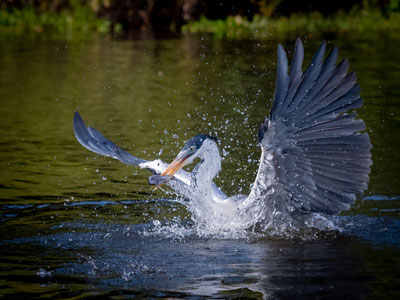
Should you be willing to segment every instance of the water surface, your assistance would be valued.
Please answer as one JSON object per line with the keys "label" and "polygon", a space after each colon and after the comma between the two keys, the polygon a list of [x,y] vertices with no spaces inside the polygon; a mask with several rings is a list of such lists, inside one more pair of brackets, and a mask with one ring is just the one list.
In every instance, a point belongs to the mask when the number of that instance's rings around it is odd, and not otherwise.
{"label": "water surface", "polygon": [[[369,188],[352,209],[333,219],[343,232],[306,239],[274,238],[251,238],[225,239],[198,236],[192,226],[189,213],[162,190],[152,191],[147,183],[147,172],[89,152],[78,144],[72,132],[72,115],[77,109],[90,126],[95,127],[116,143],[139,157],[171,161],[190,137],[201,132],[218,136],[224,158],[222,171],[216,181],[227,194],[247,193],[255,177],[260,153],[255,141],[258,125],[269,110],[275,82],[276,47],[279,42],[291,50],[295,41],[218,41],[206,38],[186,37],[178,39],[122,41],[101,38],[76,42],[23,39],[0,40],[0,126],[1,144],[0,163],[2,171],[0,177],[0,295],[6,298],[164,298],[185,298],[189,299],[230,298],[266,299],[311,297],[356,299],[400,296],[400,187],[398,154],[400,150],[400,90],[398,86],[400,75],[400,41],[382,37],[358,37],[329,40],[339,48],[340,58],[349,57],[351,69],[357,72],[365,105],[358,113],[366,122],[373,146],[373,164]],[[306,62],[310,59],[320,40],[305,39]]]}

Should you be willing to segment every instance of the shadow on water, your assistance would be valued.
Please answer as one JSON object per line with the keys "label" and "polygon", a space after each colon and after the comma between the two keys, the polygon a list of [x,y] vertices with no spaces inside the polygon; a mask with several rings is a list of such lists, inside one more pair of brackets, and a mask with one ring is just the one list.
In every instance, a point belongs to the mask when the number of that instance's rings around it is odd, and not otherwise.
{"label": "shadow on water", "polygon": [[[399,297],[400,263],[400,205],[399,162],[395,158],[400,148],[399,117],[400,113],[398,81],[400,61],[386,59],[400,56],[399,41],[373,37],[330,41],[339,47],[341,55],[349,58],[352,70],[357,70],[365,104],[359,115],[366,121],[373,145],[374,164],[369,189],[350,211],[331,219],[343,232],[317,234],[301,239],[279,238],[259,238],[221,239],[197,236],[185,207],[169,199],[160,190],[153,194],[147,184],[147,173],[88,152],[76,142],[72,132],[72,115],[78,108],[89,122],[112,140],[140,157],[171,161],[186,140],[200,131],[218,136],[224,156],[223,169],[217,183],[230,194],[247,193],[255,175],[259,154],[256,144],[256,127],[268,111],[275,80],[276,41],[217,41],[204,38],[187,37],[163,41],[127,41],[95,40],[83,42],[16,40],[0,44],[0,96],[1,172],[0,191],[0,297],[14,299],[34,298],[115,299],[137,298],[218,299],[294,299],[302,298],[353,299]],[[306,40],[306,61],[321,41]],[[294,41],[279,41],[291,48]]]}

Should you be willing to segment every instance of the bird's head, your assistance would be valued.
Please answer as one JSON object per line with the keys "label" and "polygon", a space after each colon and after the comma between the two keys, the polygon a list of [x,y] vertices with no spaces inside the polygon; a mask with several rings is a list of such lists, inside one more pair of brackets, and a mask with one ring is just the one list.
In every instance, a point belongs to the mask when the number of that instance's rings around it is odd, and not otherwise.
{"label": "bird's head", "polygon": [[188,141],[184,146],[180,152],[170,165],[163,171],[161,175],[164,176],[168,175],[171,176],[177,172],[183,167],[191,163],[198,157],[201,159],[204,159],[204,156],[208,151],[211,147],[216,147],[216,138],[207,135],[201,134],[195,136]]}

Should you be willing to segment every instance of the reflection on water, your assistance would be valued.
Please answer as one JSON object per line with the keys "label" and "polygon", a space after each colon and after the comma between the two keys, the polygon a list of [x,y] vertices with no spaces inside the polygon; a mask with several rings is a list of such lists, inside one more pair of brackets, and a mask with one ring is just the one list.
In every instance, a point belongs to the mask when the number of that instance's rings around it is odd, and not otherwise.
{"label": "reflection on water", "polygon": [[[187,37],[179,40],[147,41],[123,41],[95,40],[84,42],[17,40],[0,43],[0,96],[1,173],[0,182],[0,258],[1,296],[18,299],[31,297],[124,298],[134,297],[207,298],[352,298],[399,296],[400,194],[398,152],[400,148],[398,79],[400,67],[399,41],[364,39],[330,41],[339,46],[340,54],[350,59],[351,69],[357,71],[365,104],[359,115],[366,121],[373,145],[374,162],[369,190],[348,213],[331,219],[343,229],[343,233],[326,235],[313,240],[257,239],[251,236],[246,239],[226,240],[199,238],[193,233],[190,217],[183,206],[169,199],[160,190],[153,194],[147,183],[147,173],[106,158],[96,156],[84,149],[75,141],[72,130],[72,116],[76,109],[109,138],[140,157],[171,161],[188,138],[201,132],[213,134],[221,140],[220,148],[224,155],[223,168],[217,183],[229,194],[247,193],[255,175],[259,154],[256,144],[256,129],[269,108],[275,81],[276,41],[217,41]],[[321,41],[308,40],[305,44],[307,61]],[[294,41],[283,42],[290,50]]]}
{"label": "reflection on water", "polygon": [[[108,224],[102,221],[106,214],[111,214],[114,210],[113,204],[102,203],[90,207],[83,203],[78,209],[83,215],[93,210],[102,212],[94,223],[85,222],[82,218],[80,222],[68,221],[52,225],[48,229],[18,238],[13,237],[3,242],[8,247],[2,247],[1,254],[2,277],[10,287],[4,293],[18,291],[18,296],[36,295],[41,296],[50,295],[55,292],[63,297],[79,295],[89,296],[122,295],[160,296],[165,295],[185,298],[195,294],[205,298],[226,296],[255,298],[300,297],[363,298],[367,295],[384,293],[396,287],[396,274],[391,272],[399,259],[398,250],[384,245],[379,238],[380,234],[393,235],[399,228],[388,229],[387,233],[370,232],[373,236],[370,246],[351,237],[341,236],[310,241],[288,240],[230,240],[200,239],[188,236],[184,240],[168,238],[155,234],[149,235],[150,224]],[[367,227],[366,219],[358,218],[359,225],[354,233]],[[61,207],[52,209],[59,218],[67,219]],[[395,225],[393,221],[386,226]]]}

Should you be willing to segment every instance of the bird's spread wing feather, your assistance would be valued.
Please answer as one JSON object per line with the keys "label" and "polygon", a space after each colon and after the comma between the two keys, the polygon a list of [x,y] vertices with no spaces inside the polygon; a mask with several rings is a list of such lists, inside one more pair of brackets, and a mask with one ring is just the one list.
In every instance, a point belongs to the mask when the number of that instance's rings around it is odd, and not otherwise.
{"label": "bird's spread wing feather", "polygon": [[361,107],[362,105],[355,73],[347,73],[349,65],[346,58],[336,66],[338,54],[337,47],[333,48],[324,62],[325,42],[319,47],[307,69],[302,73],[302,65],[304,52],[301,40],[297,39],[289,75],[287,55],[280,44],[278,48],[278,60],[276,89],[270,116],[262,125],[258,134],[264,157],[271,156],[268,160],[262,159],[253,190],[259,189],[266,176],[265,171],[273,174],[275,187],[285,192],[292,205],[304,211],[316,211],[328,213],[336,213],[348,208],[355,200],[355,194],[359,194],[367,189],[370,168],[372,164],[369,137],[367,133],[359,133],[366,128],[364,122],[356,117],[356,113],[347,114],[348,111]]}
{"label": "bird's spread wing feather", "polygon": [[73,126],[74,132],[76,137],[80,144],[89,150],[98,154],[111,157],[119,160],[124,163],[129,165],[133,165],[137,166],[148,161],[136,157],[129,153],[123,150],[112,142],[103,136],[100,132],[95,129],[91,127],[87,127],[79,113],[75,111]]}
{"label": "bird's spread wing feather", "polygon": [[[75,112],[73,124],[74,134],[81,145],[91,151],[98,154],[111,157],[129,165],[132,165],[147,169],[155,174],[159,174],[169,165],[159,160],[148,161],[135,156],[122,149],[106,138],[97,130],[91,127],[87,127],[79,113]],[[190,184],[191,175],[187,172],[183,170],[180,170],[173,176],[187,186]]]}

